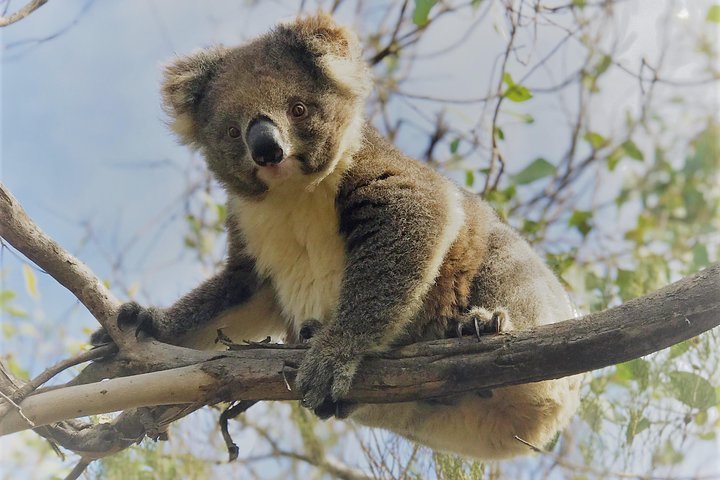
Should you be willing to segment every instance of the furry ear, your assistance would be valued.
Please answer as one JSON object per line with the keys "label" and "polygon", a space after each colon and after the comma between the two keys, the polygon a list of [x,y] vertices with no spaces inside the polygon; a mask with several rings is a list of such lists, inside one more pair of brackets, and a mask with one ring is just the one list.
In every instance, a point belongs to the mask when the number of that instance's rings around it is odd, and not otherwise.
{"label": "furry ear", "polygon": [[318,56],[320,65],[324,72],[342,88],[354,94],[364,98],[370,90],[370,75],[369,70],[363,58],[359,40],[353,31],[338,24],[327,14],[322,12],[315,15],[301,17],[283,27],[289,31],[293,31],[307,47],[310,52]]}
{"label": "furry ear", "polygon": [[224,47],[217,46],[194,52],[188,56],[179,58],[166,65],[164,69],[164,79],[161,86],[164,107],[171,119],[170,126],[179,136],[183,143],[190,144],[195,141],[195,115],[199,104],[205,93],[210,81],[217,72],[222,64],[229,50]]}

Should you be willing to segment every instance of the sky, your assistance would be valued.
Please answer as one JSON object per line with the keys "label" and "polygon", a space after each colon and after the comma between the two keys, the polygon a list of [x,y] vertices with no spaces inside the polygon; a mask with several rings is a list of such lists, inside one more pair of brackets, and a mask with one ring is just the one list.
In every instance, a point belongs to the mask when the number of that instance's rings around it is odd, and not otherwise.
{"label": "sky", "polygon": [[[265,31],[278,21],[291,18],[299,11],[299,1],[262,1],[250,9],[247,2],[223,0],[200,2],[186,0],[51,1],[27,18],[0,31],[2,46],[0,112],[0,178],[41,228],[88,265],[100,278],[107,279],[117,295],[125,299],[127,288],[139,288],[138,297],[145,302],[166,306],[209,273],[183,249],[182,200],[188,186],[185,172],[188,165],[201,165],[203,161],[178,143],[167,127],[159,96],[162,64],[175,57],[215,43],[236,44]],[[97,324],[69,293],[41,272],[36,272],[40,299],[26,293],[22,273],[23,258],[8,248],[0,252],[0,289],[9,288],[18,292],[17,304],[29,311],[33,322],[21,322],[21,335],[0,346],[0,353],[14,352],[23,366],[33,374],[77,347]],[[454,42],[475,18],[451,17],[425,37],[417,49],[429,57],[415,63],[414,80],[404,88],[418,94],[436,94],[440,84],[446,97],[484,96],[488,92],[487,75],[508,32],[478,30],[467,40],[472,50],[460,49],[448,55],[431,56]],[[548,158],[558,157],[566,146],[566,130],[552,126],[566,121],[575,104],[570,94],[515,105],[513,114],[543,116],[546,128],[525,129],[508,121],[506,135],[512,135],[516,127],[522,140],[505,146],[511,172],[519,171],[541,153]],[[622,6],[615,28],[626,31],[621,59],[635,69],[641,56],[654,59],[661,48],[657,2],[644,0]],[[638,109],[627,79],[617,72],[592,112],[598,131],[617,131],[626,109]],[[575,68],[581,51],[572,46],[527,80],[527,86],[542,87]],[[520,55],[535,61],[561,38],[561,34],[548,28],[535,38],[523,38]],[[699,76],[699,64],[678,44],[669,59],[676,79]],[[408,154],[419,155],[425,147],[425,133],[409,128],[396,141]],[[702,18],[710,1],[677,1],[676,11],[688,11],[688,29]],[[419,112],[398,102],[392,113],[424,127],[435,112]],[[449,105],[446,114],[473,123],[478,106]],[[348,24],[359,23],[352,10],[340,8],[338,18]],[[620,185],[618,178],[609,178],[604,195],[611,197]],[[499,18],[500,10],[489,1],[480,13]],[[379,23],[381,10],[371,11],[362,21]],[[117,252],[122,252],[123,277],[116,274]],[[469,63],[459,76],[455,65]],[[37,337],[53,340],[37,343]],[[13,0],[11,10],[20,4]]]}

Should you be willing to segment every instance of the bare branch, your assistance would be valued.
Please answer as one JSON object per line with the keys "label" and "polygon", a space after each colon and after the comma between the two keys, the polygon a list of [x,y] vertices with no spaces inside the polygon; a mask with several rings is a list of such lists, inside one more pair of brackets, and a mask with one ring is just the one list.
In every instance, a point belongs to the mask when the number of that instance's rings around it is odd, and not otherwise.
{"label": "bare branch", "polygon": [[0,17],[0,27],[4,27],[14,23],[23,19],[39,8],[45,4],[49,0],[32,0],[27,4],[23,7],[14,13],[8,16],[4,16]]}
{"label": "bare branch", "polygon": [[119,346],[127,344],[127,336],[120,332],[114,320],[119,302],[86,265],[70,254],[39,228],[27,215],[23,208],[6,187],[0,182],[0,236],[34,262],[77,297],[108,332]]}

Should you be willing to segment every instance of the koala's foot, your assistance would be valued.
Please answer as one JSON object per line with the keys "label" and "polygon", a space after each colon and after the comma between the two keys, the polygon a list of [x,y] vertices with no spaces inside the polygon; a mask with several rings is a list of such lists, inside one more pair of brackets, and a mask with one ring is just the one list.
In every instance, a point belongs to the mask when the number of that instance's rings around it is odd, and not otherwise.
{"label": "koala's foot", "polygon": [[[120,306],[116,321],[119,329],[123,331],[134,330],[136,338],[142,335],[156,338],[158,330],[157,327],[161,322],[163,313],[159,310],[154,308],[145,308],[134,302],[127,302]],[[90,338],[91,345],[98,346],[114,342],[105,329],[101,328],[93,333]]]}
{"label": "koala's foot", "polygon": [[510,319],[508,312],[502,308],[497,308],[491,311],[481,307],[473,307],[464,315],[458,319],[452,321],[448,326],[448,337],[456,335],[458,337],[465,335],[475,335],[479,340],[482,334],[496,334],[512,330],[514,328]]}
{"label": "koala's foot", "polygon": [[306,343],[310,341],[313,337],[317,335],[322,326],[321,322],[315,319],[309,319],[304,322],[301,326],[299,333],[299,339],[301,343]]}

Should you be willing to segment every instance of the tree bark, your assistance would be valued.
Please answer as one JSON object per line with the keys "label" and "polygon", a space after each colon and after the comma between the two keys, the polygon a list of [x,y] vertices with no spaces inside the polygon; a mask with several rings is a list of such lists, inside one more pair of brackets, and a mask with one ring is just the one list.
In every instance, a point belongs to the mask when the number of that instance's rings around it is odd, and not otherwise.
{"label": "tree bark", "polygon": [[[651,294],[628,302],[620,306],[578,319],[485,337],[443,340],[414,344],[367,358],[363,363],[347,400],[362,403],[389,403],[415,400],[556,378],[580,373],[622,362],[654,352],[695,336],[720,324],[720,263]],[[162,365],[166,370],[59,389],[30,396],[20,403],[23,414],[37,426],[77,417],[145,406],[190,403],[212,404],[232,400],[289,400],[299,398],[292,388],[295,370],[302,360],[306,348],[299,346],[263,346],[253,345],[236,351],[220,352],[205,352],[206,358],[189,366],[173,367],[187,363],[178,355],[176,362]],[[30,427],[14,409],[0,420],[0,434],[6,434]],[[156,342],[147,340],[143,348],[151,353]],[[196,362],[198,352],[191,351]]]}

